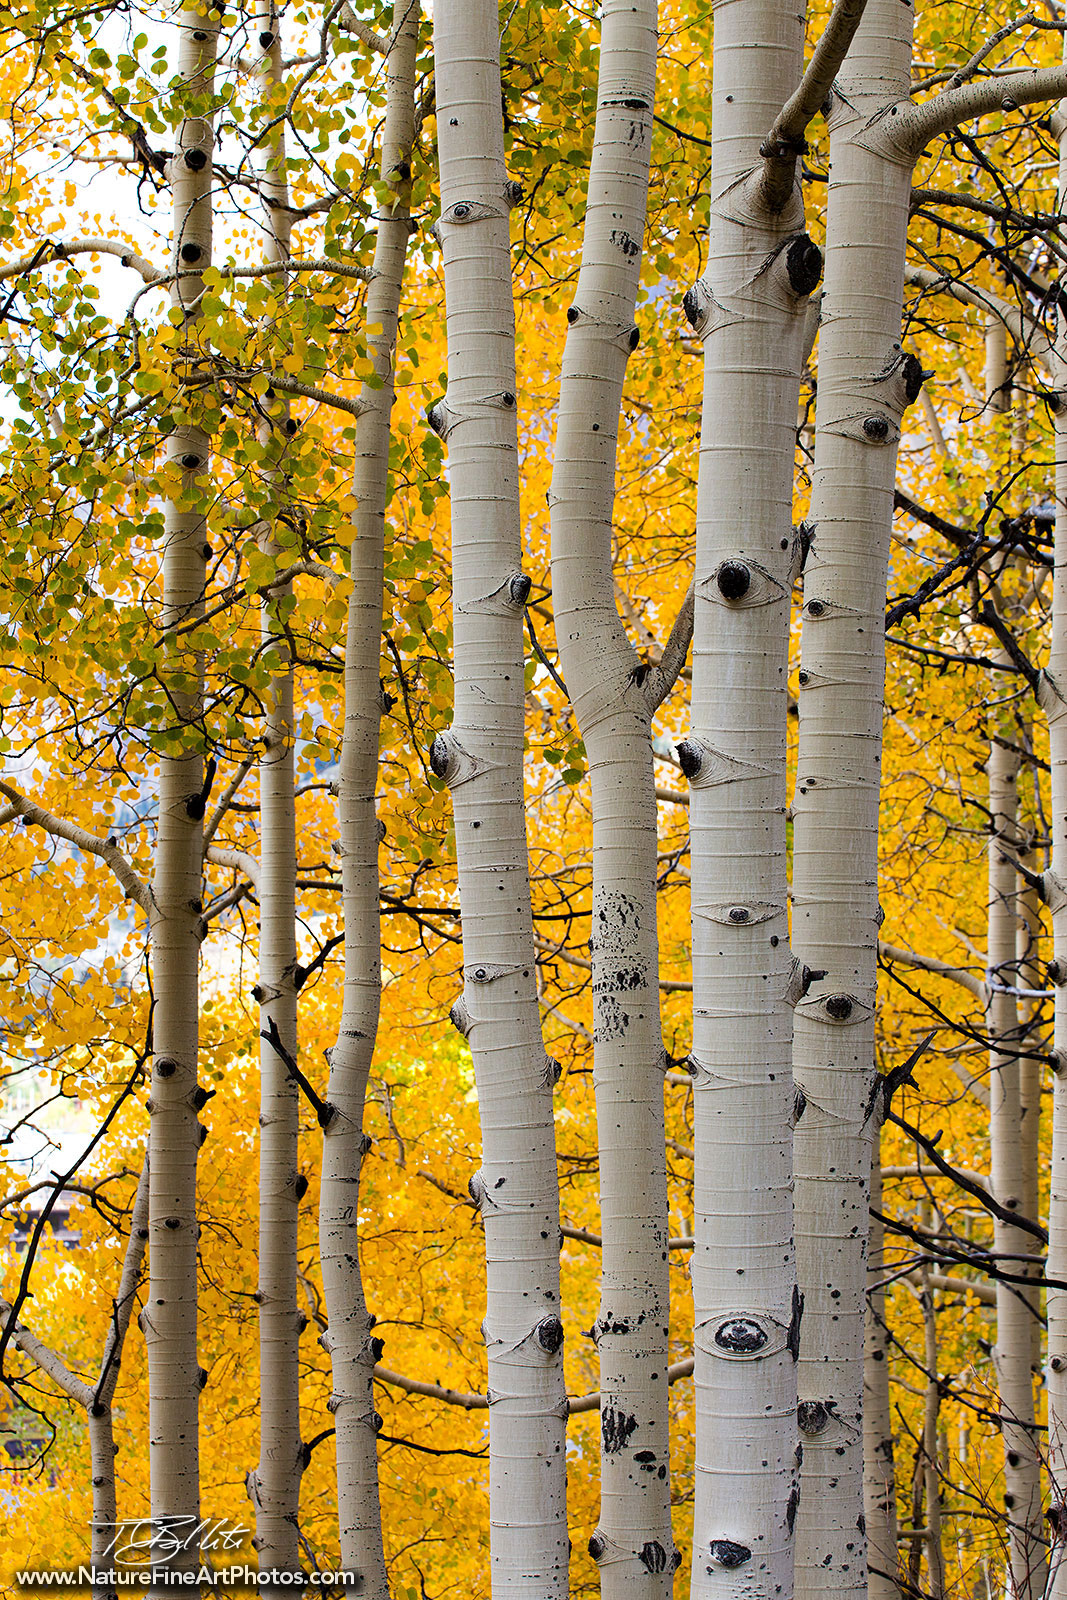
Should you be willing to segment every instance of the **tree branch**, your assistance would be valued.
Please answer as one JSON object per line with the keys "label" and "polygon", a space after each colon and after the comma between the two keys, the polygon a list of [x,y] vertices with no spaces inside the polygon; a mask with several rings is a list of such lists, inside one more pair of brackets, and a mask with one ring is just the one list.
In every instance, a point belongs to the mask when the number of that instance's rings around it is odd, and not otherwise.
{"label": "tree branch", "polygon": [[58,261],[63,261],[83,253],[112,255],[118,258],[123,266],[129,267],[138,273],[149,286],[165,280],[165,273],[140,255],[129,245],[121,241],[95,237],[74,240],[47,240],[31,254],[0,266],[0,281],[22,276],[29,272]]}
{"label": "tree branch", "polygon": [[965,970],[929,957],[922,956],[915,952],[892,946],[879,939],[878,944],[878,958],[888,961],[898,961],[909,966],[948,978],[973,994],[985,1008],[988,1003],[988,992],[984,982]]}
{"label": "tree branch", "polygon": [[907,101],[900,109],[894,140],[895,145],[917,160],[925,145],[936,135],[949,132],[960,124],[997,111],[1014,111],[1025,105],[1062,99],[1067,95],[1067,67],[1059,66],[1053,68],[1033,69],[1005,76],[950,88],[919,106]]}
{"label": "tree branch", "polygon": [[210,863],[232,868],[243,873],[254,887],[258,889],[259,879],[259,862],[247,852],[211,845],[205,852],[205,859]]}
{"label": "tree branch", "polygon": [[836,0],[833,10],[804,73],[800,85],[783,108],[760,151],[764,163],[761,184],[762,195],[774,211],[780,210],[792,193],[797,158],[808,150],[805,135],[809,124],[822,107],[850,47],[865,10],[867,0]]}
{"label": "tree branch", "polygon": [[314,1110],[320,1127],[325,1129],[337,1113],[337,1108],[322,1098],[299,1067],[295,1059],[286,1048],[281,1039],[276,1019],[270,1016],[266,1030],[261,1031],[260,1037],[268,1042],[283,1062],[289,1075],[301,1090]]}
{"label": "tree branch", "polygon": [[646,686],[646,693],[650,707],[653,713],[660,707],[669,695],[685,665],[693,634],[695,584],[691,583],[677,615],[657,666],[653,669]]}
{"label": "tree branch", "polygon": [[24,1354],[70,1398],[87,1411],[93,1403],[94,1389],[74,1375],[56,1353],[23,1325],[12,1321],[13,1307],[6,1301],[0,1300],[0,1320],[10,1332],[10,1344]]}
{"label": "tree branch", "polygon": [[1002,1206],[985,1186],[974,1180],[972,1176],[954,1167],[942,1157],[936,1147],[940,1134],[933,1140],[927,1138],[917,1129],[896,1113],[888,1111],[886,1119],[906,1133],[924,1152],[943,1175],[976,1199],[992,1215],[1004,1223],[1028,1233],[1044,1244],[1048,1244],[1048,1233],[1040,1224],[1027,1217]]}
{"label": "tree branch", "polygon": [[1053,353],[1052,344],[1041,325],[1009,302],[987,289],[974,289],[956,280],[936,273],[931,270],[908,264],[905,273],[907,283],[930,292],[945,292],[962,303],[979,309],[999,319],[1020,346],[1027,349],[1034,359],[1047,364]]}
{"label": "tree branch", "polygon": [[[409,1378],[377,1364],[373,1370],[378,1381],[411,1394],[433,1398],[469,1411],[488,1409],[488,1401],[485,1395],[472,1392],[459,1391],[437,1384]],[[600,1390],[581,1396],[568,1398],[568,1414],[572,1415],[600,1409],[601,1400]],[[687,1358],[668,1367],[668,1382],[672,1384],[692,1374],[694,1363],[693,1358]]]}
{"label": "tree branch", "polygon": [[0,790],[11,803],[10,812],[23,818],[28,825],[39,826],[53,837],[62,838],[84,852],[97,856],[107,865],[124,890],[125,898],[136,901],[148,915],[151,911],[152,902],[149,886],[140,879],[112,838],[100,839],[79,826],[55,815],[23,795],[6,781],[0,780]]}
{"label": "tree branch", "polygon": [[363,415],[368,408],[366,402],[359,398],[352,399],[312,385],[303,383],[284,374],[269,373],[269,380],[272,387],[281,392],[308,399],[347,413],[357,418]]}

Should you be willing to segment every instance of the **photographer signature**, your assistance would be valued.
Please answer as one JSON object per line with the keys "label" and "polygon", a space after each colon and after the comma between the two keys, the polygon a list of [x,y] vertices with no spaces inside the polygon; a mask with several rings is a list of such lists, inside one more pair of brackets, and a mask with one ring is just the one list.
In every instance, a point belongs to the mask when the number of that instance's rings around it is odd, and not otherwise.
{"label": "photographer signature", "polygon": [[181,1516],[173,1517],[124,1519],[108,1525],[115,1536],[101,1554],[121,1563],[136,1564],[148,1556],[159,1562],[168,1561],[185,1552],[196,1551],[202,1554],[215,1550],[236,1550],[245,1545],[251,1530],[247,1527],[232,1524],[220,1519]]}

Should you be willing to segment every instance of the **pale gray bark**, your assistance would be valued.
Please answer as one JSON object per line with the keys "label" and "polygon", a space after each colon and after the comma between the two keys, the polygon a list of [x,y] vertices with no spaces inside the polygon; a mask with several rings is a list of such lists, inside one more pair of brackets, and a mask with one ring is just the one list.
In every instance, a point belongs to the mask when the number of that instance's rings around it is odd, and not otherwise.
{"label": "pale gray bark", "polygon": [[[210,439],[193,420],[183,420],[167,435],[166,458],[181,478],[183,500],[166,505],[163,550],[163,625],[167,672],[178,675],[169,688],[181,748],[160,759],[158,829],[149,920],[154,997],[150,1141],[149,1297],[140,1319],[147,1346],[149,1373],[149,1449],[152,1517],[160,1525],[177,1516],[194,1528],[199,1518],[198,1409],[205,1376],[197,1360],[197,1256],[196,1171],[201,1132],[197,1114],[207,1095],[198,1085],[198,963],[203,928],[200,922],[204,764],[197,721],[201,710],[203,666],[179,630],[203,612],[206,568],[206,520],[200,508],[210,470]],[[179,122],[169,171],[173,200],[172,272],[171,304],[183,314],[184,342],[195,345],[196,305],[203,290],[202,272],[211,264],[213,127],[210,118],[195,116]],[[178,72],[183,94],[202,96],[212,93],[220,13],[190,3],[178,13]],[[196,1543],[175,1558],[175,1565],[197,1565]]]}
{"label": "pale gray bark", "polygon": [[600,1313],[594,1328],[601,1378],[601,1510],[590,1544],[605,1596],[669,1596],[677,1563],[671,1527],[667,1366],[669,1305],[668,1227],[656,913],[657,810],[651,743],[651,717],[665,686],[663,670],[645,667],[627,637],[616,607],[612,566],[612,532],[619,415],[628,356],[639,341],[634,318],[645,226],[656,66],[656,0],[609,0],[602,12],[597,110],[580,273],[569,310],[551,488],[553,613],[562,667],[588,757],[592,789],[592,982],[594,1002],[593,1062],[598,1124],[602,1254]]}
{"label": "pale gray bark", "polygon": [[319,1224],[323,1285],[330,1325],[321,1340],[331,1359],[341,1565],[363,1573],[367,1600],[387,1600],[388,1586],[379,1507],[376,1434],[382,1422],[374,1407],[373,1372],[383,1344],[372,1332],[374,1317],[368,1312],[359,1265],[358,1212],[360,1175],[366,1144],[362,1129],[366,1088],[377,1035],[381,986],[378,855],[380,836],[375,810],[382,697],[379,678],[383,606],[383,573],[391,410],[394,397],[394,353],[407,246],[411,230],[409,207],[419,9],[417,0],[396,0],[386,71],[386,107],[382,133],[381,176],[388,193],[379,214],[372,277],[366,301],[368,347],[379,386],[362,385],[352,488],[358,504],[352,545],[344,675],[345,716],[341,755],[338,811],[344,946],[343,1000],[338,1036],[332,1049],[326,1097],[330,1113],[324,1129]]}
{"label": "pale gray bark", "polygon": [[882,623],[900,417],[922,382],[918,362],[899,347],[911,168],[873,149],[870,132],[887,109],[910,92],[912,11],[898,0],[872,0],[838,81],[829,115],[832,169],[819,363],[816,462],[811,514],[814,538],[805,581],[795,827],[793,944],[799,959],[820,975],[795,1013],[794,1069],[807,1106],[796,1130],[798,1271],[805,1302],[800,1361],[801,1414],[817,1420],[806,1439],[798,1534],[798,1595],[860,1595],[866,1592],[862,1470],[863,1318],[874,1080],[874,1017],[878,926],[877,857],[884,656]]}
{"label": "pale gray bark", "polygon": [[938,1425],[941,1393],[938,1377],[939,1354],[937,1333],[935,1293],[929,1281],[929,1267],[925,1262],[922,1269],[923,1286],[920,1295],[924,1335],[924,1365],[927,1377],[924,1394],[922,1448],[922,1470],[925,1493],[925,1513],[928,1592],[931,1600],[943,1600],[945,1590],[940,1481],[938,1454]]}
{"label": "pale gray bark", "polygon": [[[1025,1190],[1022,1153],[1019,1045],[1016,999],[1004,990],[1012,984],[1017,947],[1016,872],[1018,755],[1004,746],[1016,732],[1013,719],[997,719],[994,711],[987,768],[990,821],[987,973],[989,990],[987,1020],[992,1046],[990,1054],[990,1101],[991,1189],[1006,1211],[1021,1211]],[[1009,1530],[1010,1589],[1016,1600],[1035,1600],[1043,1593],[1045,1576],[1039,1454],[1032,1381],[1032,1333],[1035,1316],[1029,1298],[1016,1284],[996,1283],[997,1327],[994,1361],[997,1376],[1004,1457],[1004,1498]],[[995,1215],[992,1223],[995,1251],[1025,1256],[1032,1241],[1026,1233]]]}
{"label": "pale gray bark", "polygon": [[[1053,962],[1050,968],[1055,990],[1049,1238],[1046,1272],[1052,1284],[1067,1282],[1067,322],[1061,309],[1050,369],[1055,397],[1052,407],[1055,472],[1055,541],[1052,586],[1052,627],[1048,663],[1039,683],[1038,699],[1049,720],[1051,863],[1043,878],[1044,897],[1052,916]],[[1048,1600],[1067,1600],[1067,1290],[1051,1286],[1046,1293],[1049,1505],[1046,1514],[1050,1538]],[[1067,105],[1061,104],[1056,115],[1059,141],[1059,204],[1067,203]]]}
{"label": "pale gray bark", "polygon": [[559,1287],[559,1220],[552,1099],[556,1069],[545,1057],[537,997],[523,791],[524,691],[523,611],[530,581],[521,571],[515,346],[508,213],[517,196],[504,165],[497,0],[436,0],[434,20],[441,215],[436,229],[443,253],[448,339],[448,392],[430,417],[447,444],[452,528],[455,707],[453,728],[433,741],[432,766],[452,791],[463,934],[464,992],[452,1015],[470,1043],[478,1092],[483,1145],[481,1170],[470,1180],[486,1238],[491,1574],[494,1595],[543,1600],[566,1593],[568,1557],[565,1494],[565,1413]]}
{"label": "pale gray bark", "polygon": [[733,0],[716,11],[712,132],[711,219],[705,273],[683,302],[705,355],[697,518],[691,733],[678,750],[690,787],[693,972],[694,1236],[693,1266],[696,1432],[693,1597],[791,1596],[798,1462],[796,1359],[801,1312],[792,1242],[792,1010],[799,991],[791,966],[786,883],[786,732],[790,595],[801,543],[792,530],[792,484],[799,383],[806,345],[807,304],[822,267],[819,251],[805,233],[796,161],[808,117],[780,116],[802,73],[803,17],[772,0]]}
{"label": "pale gray bark", "polygon": [[[286,583],[264,597],[261,620],[262,639],[284,664],[269,683],[260,767],[259,974],[255,997],[259,1002],[260,1056],[258,1283],[260,1376],[260,1452],[256,1469],[247,1476],[246,1485],[255,1510],[256,1530],[253,1542],[261,1569],[298,1570],[300,1563],[299,1504],[305,1449],[300,1434],[299,1337],[306,1320],[297,1303],[297,1236],[299,1197],[305,1184],[298,1171],[299,1091],[277,1044],[295,1059],[298,1051],[297,1007],[296,884],[297,865],[293,733],[293,674],[285,632],[278,626],[276,608],[292,591]],[[279,120],[267,136],[260,153],[259,186],[267,263],[284,269],[290,254],[291,217],[286,170],[285,123]],[[272,0],[259,0],[254,21],[258,47],[256,62],[266,104],[282,77],[281,19]],[[259,431],[260,443],[284,460],[281,468],[267,469],[273,494],[285,496],[284,452],[290,409],[276,399]],[[259,542],[271,557],[281,554],[269,524]],[[286,275],[279,273],[279,294],[285,294]]]}
{"label": "pale gray bark", "polygon": [[865,1330],[863,1436],[864,1470],[864,1512],[868,1545],[868,1600],[900,1600],[897,1552],[897,1520],[893,1422],[890,1395],[890,1339],[887,1321],[887,1299],[884,1286],[885,1264],[884,1229],[879,1215],[883,1210],[882,1173],[877,1158],[872,1163],[871,1192],[871,1226]]}

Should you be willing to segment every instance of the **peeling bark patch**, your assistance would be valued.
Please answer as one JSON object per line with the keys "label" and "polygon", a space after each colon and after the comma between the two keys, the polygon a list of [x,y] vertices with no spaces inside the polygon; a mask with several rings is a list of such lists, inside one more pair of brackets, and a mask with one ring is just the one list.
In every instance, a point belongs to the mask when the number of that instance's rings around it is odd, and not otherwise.
{"label": "peeling bark patch", "polygon": [[626,1414],[610,1405],[603,1413],[601,1418],[603,1447],[606,1454],[613,1454],[623,1450],[637,1427],[636,1416]]}

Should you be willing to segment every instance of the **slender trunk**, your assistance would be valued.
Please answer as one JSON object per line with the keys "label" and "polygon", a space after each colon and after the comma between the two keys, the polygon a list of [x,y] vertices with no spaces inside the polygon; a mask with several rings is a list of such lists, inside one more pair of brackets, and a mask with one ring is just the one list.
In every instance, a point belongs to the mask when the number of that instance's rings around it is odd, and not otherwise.
{"label": "slender trunk", "polygon": [[985,339],[985,368],[984,373],[985,405],[991,412],[1003,413],[1009,409],[1011,388],[1008,376],[1008,346],[1007,331],[1002,320],[993,316],[987,324]]}
{"label": "slender trunk", "polygon": [[388,1589],[379,1504],[376,1433],[382,1422],[374,1408],[373,1367],[383,1348],[366,1305],[358,1254],[359,1181],[366,1143],[362,1130],[366,1089],[377,1034],[381,986],[378,853],[380,834],[375,808],[382,698],[379,676],[382,627],[385,523],[396,332],[410,225],[410,163],[414,132],[414,99],[419,17],[418,0],[395,0],[387,65],[386,106],[382,137],[381,175],[388,192],[379,215],[372,278],[365,303],[369,349],[379,387],[364,383],[360,396],[366,407],[357,424],[353,492],[358,503],[352,546],[344,676],[345,716],[340,763],[339,832],[344,930],[343,1002],[337,1042],[331,1050],[327,1101],[333,1112],[324,1129],[319,1225],[323,1280],[330,1327],[320,1340],[331,1356],[341,1565],[362,1572],[367,1600],[386,1600]]}
{"label": "slender trunk", "polygon": [[566,1593],[568,1556],[565,1495],[566,1414],[559,1293],[559,1215],[552,1104],[555,1065],[546,1060],[537,1001],[523,788],[524,700],[523,610],[530,583],[521,570],[515,345],[508,212],[517,195],[503,163],[497,0],[436,0],[434,21],[441,214],[437,229],[443,252],[448,334],[448,393],[430,415],[448,446],[452,533],[455,708],[453,728],[433,741],[431,765],[452,791],[463,933],[464,991],[452,1014],[471,1045],[482,1125],[482,1166],[469,1185],[483,1218],[486,1244],[491,1559],[493,1594],[541,1600]]}
{"label": "slender trunk", "polygon": [[[87,1409],[91,1464],[92,1500],[91,1551],[94,1567],[107,1569],[113,1564],[108,1552],[114,1541],[117,1506],[115,1460],[118,1450],[114,1437],[113,1400],[119,1377],[125,1339],[143,1269],[149,1217],[149,1164],[146,1156],[131,1212],[130,1229],[119,1284],[113,1300],[112,1316],[104,1346],[97,1382]],[[117,1600],[117,1591],[104,1588],[94,1590],[93,1600]]]}
{"label": "slender trunk", "polygon": [[938,1379],[938,1351],[935,1294],[929,1282],[929,1265],[924,1263],[922,1273],[924,1282],[920,1297],[924,1334],[924,1363],[927,1375],[924,1398],[922,1453],[926,1508],[926,1536],[928,1592],[931,1600],[944,1600],[944,1563],[943,1559],[940,1484],[938,1461],[938,1426],[940,1406],[940,1387]]}
{"label": "slender trunk", "polygon": [[[1003,743],[1015,736],[1014,718],[992,725],[988,762],[988,800],[990,817],[987,981],[991,990],[986,1014],[990,1037],[990,1118],[991,1186],[999,1203],[1009,1211],[1021,1209],[1024,1187],[1022,1162],[1020,1088],[1016,1000],[1004,987],[1012,987],[1016,963],[1017,920],[1015,900],[1017,875],[1012,859],[1018,843],[1016,833],[1018,756]],[[1026,1294],[1017,1285],[996,1282],[997,1332],[994,1354],[1004,1452],[1005,1506],[1008,1514],[1011,1593],[1019,1600],[1036,1600],[1044,1586],[1040,1467],[1034,1410],[1031,1359],[1033,1313]],[[993,1218],[994,1250],[1009,1255],[1029,1254],[1030,1236],[998,1218]]]}
{"label": "slender trunk", "polygon": [[[1041,1001],[1031,996],[1020,996],[1017,1001],[1017,1030],[1020,1051],[1019,1070],[1020,1134],[1022,1174],[1021,1204],[1025,1216],[1040,1220],[1039,1176],[1043,1045],[1039,1025]],[[1016,982],[1021,989],[1040,990],[1045,987],[1045,968],[1041,961],[1041,928],[1040,895],[1035,885],[1019,880],[1016,897],[1018,912],[1016,958]],[[1031,1365],[1034,1373],[1040,1373],[1042,1361],[1041,1289],[1036,1287],[1026,1294],[1031,1310]],[[1040,1278],[1043,1269],[1035,1262],[1024,1269],[1031,1277]],[[1032,725],[1027,724],[1026,747],[1032,749]]]}
{"label": "slender trunk", "polygon": [[[299,1099],[297,1085],[267,1032],[294,1058],[297,1054],[296,837],[293,735],[293,672],[284,630],[278,626],[278,606],[292,589],[290,585],[264,601],[261,623],[263,639],[286,664],[270,681],[264,732],[265,746],[260,766],[259,979],[255,993],[260,1005],[260,1124],[258,1284],[260,1369],[260,1453],[256,1470],[248,1475],[247,1488],[256,1512],[255,1544],[261,1569],[297,1570],[300,1561],[299,1502],[305,1450],[300,1436],[299,1337],[306,1320],[297,1305],[297,1238],[300,1185],[298,1166]],[[290,254],[291,214],[289,210],[284,122],[278,122],[265,141],[258,183],[264,218],[267,263],[283,263]],[[255,20],[266,114],[273,116],[272,94],[282,78],[281,22],[272,0],[260,0]],[[260,442],[284,453],[290,409],[284,399],[271,401],[271,420],[260,427]],[[267,472],[272,498],[261,546],[271,556],[279,553],[273,534],[274,495],[284,494],[284,471]],[[274,281],[275,295],[285,294],[286,280],[281,273]]]}
{"label": "slender trunk", "polygon": [[735,0],[716,11],[710,228],[706,272],[684,300],[687,317],[704,344],[705,366],[697,506],[692,731],[678,751],[690,788],[693,977],[694,1187],[695,1515],[692,1596],[791,1596],[798,1461],[796,1354],[801,1312],[792,1242],[792,1088],[790,1060],[794,991],[789,944],[786,872],[786,750],[788,645],[794,554],[791,509],[796,423],[808,296],[819,278],[820,253],[804,232],[794,144],[777,185],[768,185],[761,148],[801,75],[804,18],[775,0]]}
{"label": "slender trunk", "polygon": [[[198,967],[201,938],[202,823],[205,800],[200,720],[203,688],[202,658],[174,631],[202,614],[206,571],[206,518],[202,508],[209,480],[210,441],[187,400],[185,416],[166,437],[167,463],[181,481],[180,493],[166,504],[163,556],[163,625],[167,690],[174,715],[173,735],[160,762],[159,816],[150,920],[151,959],[154,999],[150,1142],[149,1298],[141,1317],[149,1366],[149,1448],[152,1518],[160,1526],[177,1519],[190,1529],[199,1521],[198,1411],[203,1375],[197,1360],[197,1263],[196,1166],[202,1132],[197,1113],[207,1096],[198,1084]],[[170,173],[173,209],[172,306],[182,314],[181,348],[194,347],[203,271],[211,265],[213,120],[210,109],[219,25],[218,12],[189,3],[178,15],[180,92],[189,113],[178,124]],[[196,1566],[198,1551],[193,1540],[173,1563]],[[195,367],[195,355],[178,357]]]}
{"label": "slender trunk", "polygon": [[794,1070],[806,1107],[795,1134],[798,1279],[806,1300],[800,1345],[801,1413],[819,1422],[806,1436],[798,1526],[797,1593],[808,1600],[832,1590],[839,1600],[866,1593],[863,1505],[862,1398],[869,1177],[877,1085],[874,1052],[878,902],[878,826],[884,670],[884,608],[899,421],[905,406],[918,395],[922,368],[899,346],[911,167],[885,154],[869,130],[910,88],[912,9],[898,0],[871,0],[836,86],[829,115],[833,183],[829,196],[823,325],[820,339],[816,458],[811,513],[814,537],[805,582],[794,848],[794,950],[817,976],[795,1016]]}
{"label": "slender trunk", "polygon": [[602,21],[597,112],[581,268],[568,318],[551,494],[553,607],[563,670],[590,764],[593,820],[592,979],[594,1002],[594,1082],[597,1107],[602,1230],[601,1307],[595,1326],[601,1385],[601,1512],[589,1548],[600,1567],[603,1596],[668,1596],[677,1562],[671,1529],[668,1386],[669,1262],[656,905],[657,814],[651,745],[651,720],[663,674],[644,670],[615,609],[612,569],[612,528],[618,423],[627,359],[638,340],[634,317],[646,213],[656,62],[656,0],[607,0]]}
{"label": "slender trunk", "polygon": [[[1036,1026],[1040,1003],[1035,997],[1023,995],[1017,999],[1017,1023],[1021,1048],[1024,1053],[1019,1063],[1020,1137],[1022,1156],[1022,1207],[1026,1216],[1037,1220],[1039,1215],[1038,1179],[1040,1155],[1041,1063],[1036,1058],[1041,1050],[1040,1033]],[[1040,990],[1045,987],[1045,968],[1041,959],[1041,928],[1040,897],[1036,887],[1020,880],[1017,886],[1016,899],[1017,910],[1016,983],[1021,989]]]}
{"label": "slender trunk", "polygon": [[[1055,398],[1050,406],[1053,424],[1056,516],[1052,597],[1052,626],[1048,664],[1039,683],[1038,700],[1048,719],[1051,797],[1050,801],[1051,863],[1043,878],[1044,898],[1051,912],[1053,956],[1049,971],[1055,987],[1049,1237],[1046,1272],[1051,1284],[1067,1282],[1067,317],[1058,310],[1058,338],[1051,363]],[[1049,1505],[1046,1514],[1051,1542],[1048,1600],[1067,1600],[1067,1290],[1049,1286],[1046,1300]],[[1067,102],[1061,102],[1054,119],[1059,142],[1059,204],[1067,203]]]}
{"label": "slender trunk", "polygon": [[868,1545],[868,1600],[900,1600],[897,1552],[897,1520],[893,1429],[890,1395],[890,1345],[884,1277],[885,1273],[884,1228],[879,1216],[882,1210],[882,1184],[880,1164],[876,1158],[872,1163],[871,1188],[871,1227],[865,1331],[863,1433],[864,1465],[864,1512]]}
{"label": "slender trunk", "polygon": [[[124,1343],[143,1267],[149,1215],[149,1165],[145,1159],[131,1212],[130,1229],[120,1279],[112,1304],[112,1312],[95,1385],[76,1377],[56,1354],[19,1323],[10,1338],[14,1347],[25,1354],[86,1412],[90,1452],[92,1510],[90,1527],[92,1564],[99,1570],[115,1565],[111,1554],[116,1538],[117,1504],[115,1469],[116,1446],[114,1436],[112,1404],[120,1373]],[[117,1591],[103,1584],[93,1588],[93,1600],[117,1600]],[[0,1301],[0,1327],[11,1315],[11,1306]]]}

